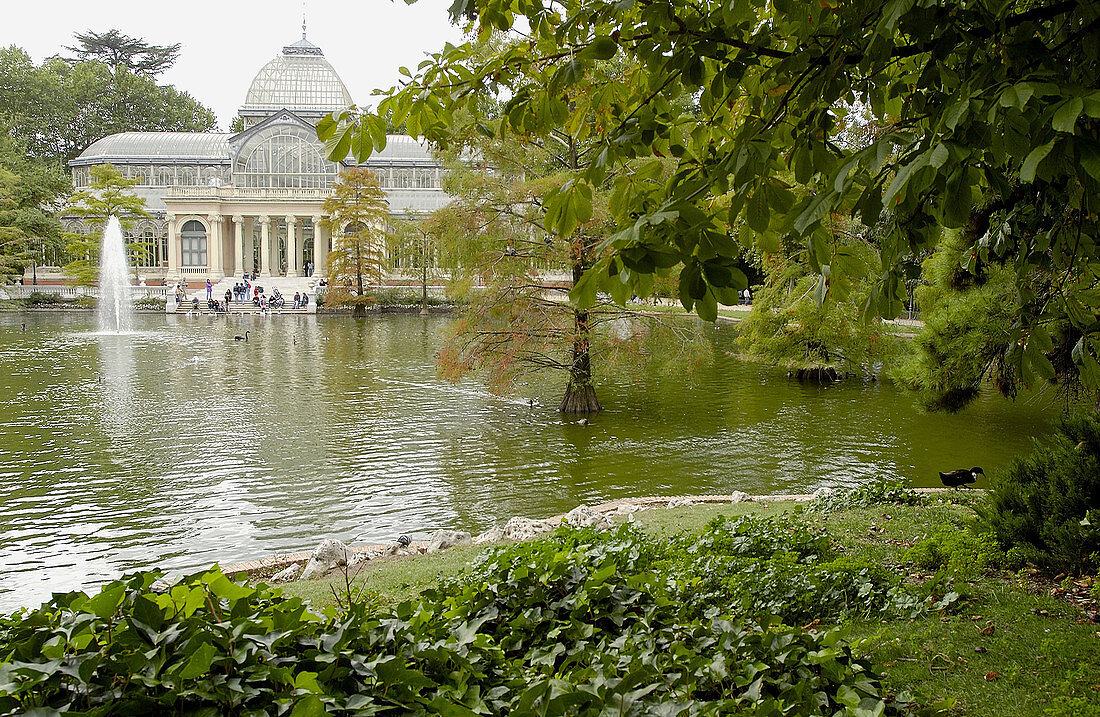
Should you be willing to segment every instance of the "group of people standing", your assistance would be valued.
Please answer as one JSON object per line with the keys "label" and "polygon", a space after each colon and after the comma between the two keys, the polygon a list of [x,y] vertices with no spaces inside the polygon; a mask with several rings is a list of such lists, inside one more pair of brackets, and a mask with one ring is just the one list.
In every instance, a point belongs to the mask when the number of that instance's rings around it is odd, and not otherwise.
{"label": "group of people standing", "polygon": [[[263,313],[270,313],[270,309],[284,307],[286,300],[276,288],[270,297],[265,293],[264,287],[256,284],[256,274],[246,273],[242,275],[241,280],[225,291],[224,302],[213,297],[213,282],[208,278],[205,285],[206,291],[207,307],[217,312],[228,312],[232,303],[243,304],[249,301]],[[306,308],[309,304],[309,295],[305,292],[296,292],[293,298],[292,308]],[[183,283],[175,285],[175,294],[177,302],[183,303],[187,298]],[[192,310],[199,310],[199,298],[192,298]],[[306,266],[312,271],[312,262]]]}

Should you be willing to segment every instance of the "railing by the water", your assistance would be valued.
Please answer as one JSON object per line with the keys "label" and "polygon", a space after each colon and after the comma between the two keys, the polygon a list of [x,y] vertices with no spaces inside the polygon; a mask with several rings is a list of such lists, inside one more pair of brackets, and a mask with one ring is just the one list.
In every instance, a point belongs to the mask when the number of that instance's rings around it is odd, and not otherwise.
{"label": "railing by the water", "polygon": [[[94,286],[54,285],[15,285],[0,287],[3,291],[13,298],[23,299],[28,298],[35,294],[58,296],[64,298],[99,297],[99,288]],[[131,299],[160,298],[167,296],[168,287],[160,286],[131,286],[129,290]]]}

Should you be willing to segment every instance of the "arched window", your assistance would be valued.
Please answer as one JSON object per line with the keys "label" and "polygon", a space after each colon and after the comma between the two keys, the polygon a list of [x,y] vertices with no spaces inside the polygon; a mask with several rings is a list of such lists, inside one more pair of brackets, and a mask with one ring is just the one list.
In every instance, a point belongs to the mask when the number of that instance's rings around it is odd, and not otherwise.
{"label": "arched window", "polygon": [[435,169],[419,169],[417,172],[417,187],[422,188],[432,188],[436,186],[434,174],[435,174]]}
{"label": "arched window", "polygon": [[407,169],[401,169],[394,172],[394,187],[399,188],[407,188],[412,186],[411,170]]}
{"label": "arched window", "polygon": [[184,223],[181,232],[182,265],[186,267],[205,267],[207,263],[207,235],[205,226],[197,220],[191,220]]}
{"label": "arched window", "polygon": [[174,169],[170,167],[160,167],[156,169],[155,184],[159,186],[175,186],[174,173]]}
{"label": "arched window", "polygon": [[310,135],[301,127],[276,126],[260,133],[243,149],[237,161],[238,185],[248,187],[295,188],[327,188],[331,186],[336,174],[336,165],[324,159],[322,146],[315,137]]}

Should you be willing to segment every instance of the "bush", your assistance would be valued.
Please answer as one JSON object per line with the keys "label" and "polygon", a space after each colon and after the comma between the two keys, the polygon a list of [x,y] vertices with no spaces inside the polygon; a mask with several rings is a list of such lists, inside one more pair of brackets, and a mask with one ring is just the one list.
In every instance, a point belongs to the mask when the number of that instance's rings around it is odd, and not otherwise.
{"label": "bush", "polygon": [[[546,540],[492,549],[470,574],[390,610],[359,602],[321,617],[271,588],[238,586],[216,570],[187,578],[164,595],[152,593],[153,573],[113,583],[91,598],[79,593],[56,597],[43,608],[0,621],[0,713],[189,714],[488,714],[685,714],[804,715],[837,714],[899,715],[908,707],[882,699],[878,678],[835,630],[816,632],[785,626],[769,616],[758,620],[728,619],[714,606],[704,615],[672,598],[667,579],[650,569],[671,545],[655,544],[628,526],[609,534],[562,531]],[[729,552],[745,555],[742,544],[764,549],[779,533],[773,524],[764,540],[728,541]]]}
{"label": "bush", "polygon": [[[378,289],[375,293],[379,307],[420,307],[422,303],[422,295],[420,287],[390,287]],[[435,296],[430,291],[426,300],[430,307],[453,306],[452,302],[443,297]]]}
{"label": "bush", "polygon": [[1100,552],[1100,527],[1085,519],[1089,511],[1100,509],[1100,422],[1093,418],[1062,419],[1056,435],[1042,442],[1035,441],[1031,455],[1014,459],[1006,469],[992,478],[990,494],[984,506],[979,506],[979,513],[1003,549],[1017,548],[1028,561],[1053,572],[1078,572],[1097,569],[1096,553]]}
{"label": "bush", "polygon": [[815,498],[806,505],[807,510],[825,513],[884,504],[915,505],[921,501],[920,495],[900,481],[892,481],[884,477],[880,477],[870,483],[852,488],[842,488],[826,493]]}
{"label": "bush", "polygon": [[35,292],[30,293],[24,300],[27,307],[41,307],[56,306],[73,302],[62,297],[59,294]]}
{"label": "bush", "polygon": [[134,301],[133,305],[135,310],[144,311],[164,311],[166,306],[166,299],[155,297],[144,297]]}
{"label": "bush", "polygon": [[949,527],[937,529],[932,537],[920,541],[906,552],[906,558],[925,570],[938,572],[942,570],[954,577],[966,581],[973,581],[986,572],[1004,564],[1004,555],[999,549],[992,535],[988,533],[977,534]]}
{"label": "bush", "polygon": [[732,614],[753,618],[768,615],[778,616],[789,624],[803,624],[816,620],[834,622],[850,615],[884,611],[891,605],[891,596],[898,579],[870,561],[839,556],[827,538],[797,523],[749,516],[733,520],[719,518],[710,522],[698,540],[673,539],[667,556],[657,569],[672,575],[677,585],[676,597],[691,609],[703,613],[714,607]]}

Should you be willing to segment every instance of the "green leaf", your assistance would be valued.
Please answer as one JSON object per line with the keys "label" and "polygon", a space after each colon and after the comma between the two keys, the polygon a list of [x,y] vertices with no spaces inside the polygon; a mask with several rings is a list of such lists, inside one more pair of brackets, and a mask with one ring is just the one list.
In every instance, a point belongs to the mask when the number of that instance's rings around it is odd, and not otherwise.
{"label": "green leaf", "polygon": [[1044,379],[1049,381],[1055,379],[1055,371],[1051,362],[1034,341],[1032,341],[1025,346],[1023,358],[1037,374]]}
{"label": "green leaf", "polygon": [[246,586],[236,585],[223,574],[219,573],[215,575],[204,577],[204,582],[207,582],[211,590],[217,597],[224,598],[234,601],[253,594],[254,590]]}
{"label": "green leaf", "polygon": [[179,673],[179,677],[183,679],[194,679],[206,674],[209,670],[214,659],[217,654],[217,650],[210,644],[204,642],[193,652],[184,667]]}
{"label": "green leaf", "polygon": [[1045,144],[1035,148],[1028,155],[1025,159],[1021,167],[1020,174],[1020,181],[1027,183],[1034,181],[1037,168],[1040,163],[1050,152],[1054,146],[1057,140],[1051,140]]}
{"label": "green leaf", "polygon": [[598,275],[603,273],[595,267],[591,267],[583,273],[580,279],[569,292],[569,298],[571,303],[579,309],[587,309],[594,305],[596,300],[598,288]]}
{"label": "green leaf", "polygon": [[1080,166],[1095,180],[1100,181],[1100,149],[1095,145],[1080,138],[1076,142],[1080,152]]}
{"label": "green leaf", "polygon": [[1075,97],[1061,104],[1054,114],[1052,120],[1052,127],[1057,131],[1068,133],[1074,133],[1076,122],[1084,107],[1084,103],[1081,97]]}
{"label": "green leaf", "polygon": [[770,221],[768,202],[763,188],[754,194],[747,203],[745,219],[750,228],[758,232],[766,232],[768,228]]}
{"label": "green leaf", "polygon": [[295,689],[305,691],[316,694],[323,694],[324,692],[317,679],[319,673],[308,671],[303,671],[296,674],[294,678],[294,685]]}
{"label": "green leaf", "polygon": [[714,322],[717,318],[717,299],[708,286],[703,296],[696,302],[695,306],[697,314],[704,320]]}
{"label": "green leaf", "polygon": [[618,49],[618,45],[612,38],[605,36],[598,36],[589,45],[585,50],[583,54],[597,60],[607,60],[613,57],[616,53]]}
{"label": "green leaf", "polygon": [[952,105],[944,112],[944,124],[949,130],[954,130],[962,118],[969,111],[969,99],[967,98]]}
{"label": "green leaf", "polygon": [[322,717],[329,714],[322,701],[317,695],[312,694],[304,697],[298,701],[290,714],[293,717]]}
{"label": "green leaf", "polygon": [[943,204],[942,221],[945,226],[951,228],[961,227],[969,221],[972,204],[972,189],[969,180],[969,173],[966,167],[957,167],[948,179],[943,197]]}
{"label": "green leaf", "polygon": [[354,125],[349,124],[342,127],[337,130],[325,141],[326,151],[326,158],[334,162],[338,162],[347,158],[349,154],[353,137]]}
{"label": "green leaf", "polygon": [[104,587],[100,593],[88,600],[83,609],[101,619],[111,618],[116,612],[121,604],[125,593],[125,586],[121,584],[113,584]]}

